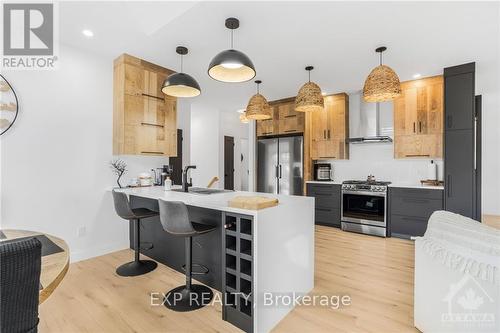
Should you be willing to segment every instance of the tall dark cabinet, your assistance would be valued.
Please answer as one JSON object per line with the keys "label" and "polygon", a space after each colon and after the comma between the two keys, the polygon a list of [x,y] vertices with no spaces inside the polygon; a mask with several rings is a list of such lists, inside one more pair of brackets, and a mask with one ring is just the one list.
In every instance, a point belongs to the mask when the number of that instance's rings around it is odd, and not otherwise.
{"label": "tall dark cabinet", "polygon": [[444,69],[444,119],[445,123],[444,134],[444,156],[445,182],[444,205],[445,209],[477,220],[481,220],[480,185],[480,104],[481,98],[475,96],[475,63],[469,63]]}

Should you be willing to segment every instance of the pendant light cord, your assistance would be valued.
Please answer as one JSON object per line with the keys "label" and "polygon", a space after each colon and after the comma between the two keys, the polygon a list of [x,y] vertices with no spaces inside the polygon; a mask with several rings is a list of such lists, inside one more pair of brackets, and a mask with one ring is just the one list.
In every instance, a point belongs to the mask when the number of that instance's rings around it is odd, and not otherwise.
{"label": "pendant light cord", "polygon": [[380,54],[380,65],[382,65],[382,55],[383,51],[381,51]]}
{"label": "pendant light cord", "polygon": [[181,71],[180,71],[182,74],[183,70],[183,55],[180,55],[180,67]]}
{"label": "pendant light cord", "polygon": [[231,29],[231,33],[230,38],[231,40],[230,41],[231,49],[234,49],[233,42],[233,35],[234,29]]}
{"label": "pendant light cord", "polygon": [[309,69],[308,74],[308,78],[309,82],[311,82],[310,78],[311,76],[311,72]]}
{"label": "pendant light cord", "polygon": [[260,88],[259,90],[260,83],[257,83],[257,94],[260,94]]}

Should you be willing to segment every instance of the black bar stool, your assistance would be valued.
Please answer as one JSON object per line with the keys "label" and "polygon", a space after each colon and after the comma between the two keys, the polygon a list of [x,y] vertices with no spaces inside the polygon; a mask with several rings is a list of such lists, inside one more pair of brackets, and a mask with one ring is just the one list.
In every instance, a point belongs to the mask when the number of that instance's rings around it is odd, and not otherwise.
{"label": "black bar stool", "polygon": [[154,270],[157,266],[157,262],[150,260],[140,260],[140,220],[148,217],[159,216],[158,212],[153,211],[146,208],[131,208],[126,193],[114,191],[112,191],[113,196],[115,211],[122,218],[131,221],[134,226],[134,238],[135,256],[134,261],[122,265],[116,269],[116,273],[121,276],[136,276],[144,274]]}
{"label": "black bar stool", "polygon": [[[186,279],[186,284],[175,288],[171,290],[167,293],[163,304],[168,308],[175,311],[183,312],[195,310],[201,308],[210,303],[213,297],[213,293],[211,289],[206,286],[197,284],[192,284],[192,274],[204,274],[208,273],[208,269],[202,265],[192,263],[192,238],[199,235],[207,233],[216,229],[216,227],[190,221],[187,207],[183,202],[171,201],[166,201],[159,199],[160,219],[164,230],[171,234],[185,238],[186,263],[184,268]],[[193,266],[200,266],[204,271],[192,273]]]}

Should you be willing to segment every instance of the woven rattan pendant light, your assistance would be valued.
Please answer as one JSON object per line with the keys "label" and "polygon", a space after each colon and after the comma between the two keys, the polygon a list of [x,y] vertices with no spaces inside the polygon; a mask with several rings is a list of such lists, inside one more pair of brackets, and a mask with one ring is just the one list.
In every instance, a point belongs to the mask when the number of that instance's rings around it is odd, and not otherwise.
{"label": "woven rattan pendant light", "polygon": [[259,85],[263,82],[260,80],[256,80],[255,82],[257,85],[257,93],[251,97],[247,106],[246,111],[246,117],[249,119],[258,120],[262,120],[271,119],[272,117],[271,109],[265,97],[261,95],[259,89]]}
{"label": "woven rattan pendant light", "polygon": [[320,111],[324,109],[324,99],[322,94],[321,89],[316,83],[310,81],[310,72],[315,68],[312,66],[308,66],[304,69],[309,72],[309,81],[302,86],[299,91],[295,100],[295,110],[298,111],[303,112]]}
{"label": "woven rattan pendant light", "polygon": [[380,102],[393,100],[401,94],[401,89],[399,77],[390,67],[382,64],[382,54],[387,48],[383,46],[374,50],[380,54],[380,65],[374,68],[366,78],[363,90],[363,94],[365,102]]}
{"label": "woven rattan pendant light", "polygon": [[188,49],[183,46],[178,46],[176,49],[177,54],[179,54],[181,58],[181,63],[180,72],[171,74],[167,78],[164,82],[162,88],[162,92],[167,95],[177,97],[194,97],[200,95],[201,91],[200,87],[196,80],[191,76],[183,72],[183,56],[188,53]]}

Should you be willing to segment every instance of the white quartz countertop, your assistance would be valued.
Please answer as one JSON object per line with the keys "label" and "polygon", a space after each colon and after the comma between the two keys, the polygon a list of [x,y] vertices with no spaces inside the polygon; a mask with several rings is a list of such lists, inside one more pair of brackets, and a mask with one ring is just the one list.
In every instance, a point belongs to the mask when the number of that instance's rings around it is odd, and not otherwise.
{"label": "white quartz countertop", "polygon": [[[309,205],[304,203],[313,202],[314,198],[303,196],[297,196],[281,195],[265,193],[238,191],[225,192],[213,194],[199,194],[187,192],[169,191],[165,191],[163,186],[154,186],[148,187],[115,189],[130,195],[156,200],[161,199],[169,201],[182,201],[187,205],[223,211],[243,214],[257,216],[259,212],[271,210],[281,210],[291,206],[300,207],[302,204],[306,209]],[[237,196],[257,196],[255,195],[279,199],[279,205],[258,211],[254,210],[250,210],[228,207],[229,200]]]}
{"label": "white quartz countertop", "polygon": [[333,181],[306,181],[306,183],[317,184],[333,184],[340,185],[343,183],[340,181],[335,181],[331,180]]}
{"label": "white quartz countertop", "polygon": [[393,183],[395,184],[390,184],[389,187],[408,188],[427,189],[444,190],[444,186],[433,186],[417,184],[413,184],[397,183]]}
{"label": "white quartz countertop", "polygon": [[[426,189],[430,189],[443,190],[445,186],[431,186],[418,184],[402,183],[393,183],[388,186],[390,187],[411,188]],[[334,181],[306,181],[306,183],[317,184],[334,184],[341,185],[343,181],[336,180],[332,180]]]}

